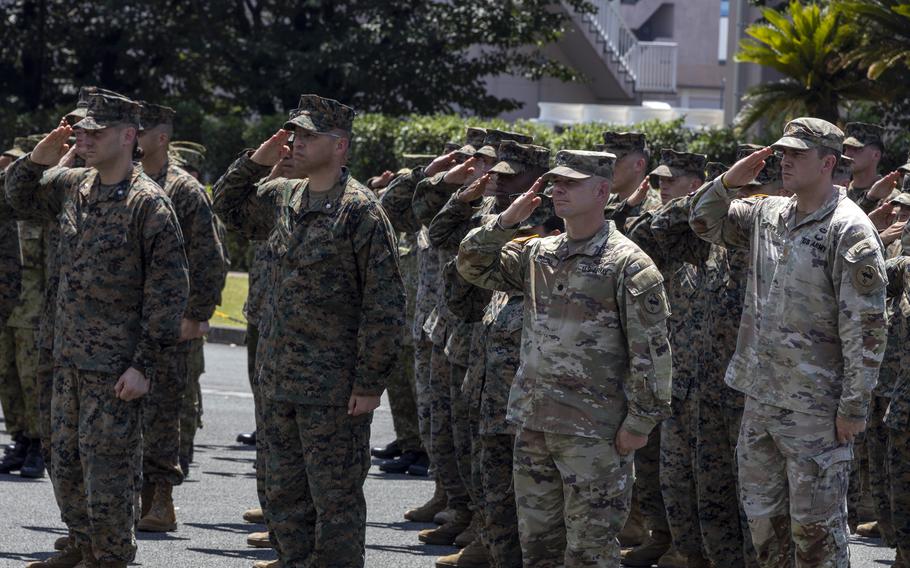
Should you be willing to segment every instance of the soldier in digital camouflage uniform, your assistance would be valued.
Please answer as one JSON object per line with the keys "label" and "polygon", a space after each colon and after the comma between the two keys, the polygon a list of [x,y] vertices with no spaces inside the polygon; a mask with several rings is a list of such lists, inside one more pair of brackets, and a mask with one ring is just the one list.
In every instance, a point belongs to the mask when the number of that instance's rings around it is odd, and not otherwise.
{"label": "soldier in digital camouflage uniform", "polygon": [[[638,247],[620,234],[613,222],[605,221],[602,212],[609,195],[614,155],[606,153],[562,150],[556,155],[556,167],[494,220],[471,232],[463,241],[458,256],[458,271],[473,284],[501,291],[522,292],[525,297],[520,365],[511,388],[507,418],[515,426],[514,485],[524,566],[531,567],[617,566],[619,559],[618,535],[628,516],[633,481],[632,464],[634,450],[643,447],[652,428],[669,414],[671,359],[665,324],[669,311],[660,272]],[[549,179],[556,214],[565,220],[567,234],[515,243],[516,226],[527,218],[541,200],[536,194]]]}
{"label": "soldier in digital camouflage uniform", "polygon": [[[432,444],[432,431],[431,360],[433,343],[428,332],[424,332],[424,324],[436,305],[438,293],[439,255],[430,245],[427,227],[423,220],[418,220],[413,208],[413,200],[417,185],[428,177],[432,177],[444,169],[471,156],[482,143],[485,131],[481,129],[467,128],[466,144],[458,149],[459,153],[446,153],[424,167],[417,167],[393,180],[381,198],[381,203],[396,231],[414,235],[416,243],[417,283],[415,295],[413,320],[410,327],[414,348],[414,372],[418,425],[422,444],[434,469],[436,488],[433,497],[426,503],[404,513],[406,519],[419,522],[429,522],[448,505],[448,495],[437,465],[437,456]],[[427,224],[436,213],[433,211],[423,213]]]}
{"label": "soldier in digital camouflage uniform", "polygon": [[[430,464],[421,440],[416,399],[414,338],[412,333],[419,276],[418,271],[418,235],[413,232],[398,231],[399,264],[407,294],[406,327],[402,340],[402,348],[399,355],[399,361],[389,379],[388,392],[397,444],[401,455],[379,464],[380,470],[390,473],[405,473],[415,464],[426,467]],[[409,175],[414,168],[423,167],[429,164],[436,156],[410,154],[403,154],[402,159],[404,167],[397,173],[397,177]],[[379,191],[380,202],[387,191],[388,187]]]}
{"label": "soldier in digital camouflage uniform", "polygon": [[772,149],[764,149],[749,155],[699,193],[690,218],[693,230],[703,238],[729,247],[750,247],[750,270],[737,346],[726,375],[726,383],[747,395],[737,451],[740,489],[760,567],[788,565],[792,557],[798,566],[849,566],[849,548],[844,506],[854,437],[863,429],[885,346],[886,328],[884,315],[885,271],[878,234],[868,219],[839,186],[832,186],[831,175],[843,145],[843,132],[822,119],[802,118],[788,122],[782,138],[773,145],[782,155],[783,188],[795,192],[795,198],[771,197],[754,201],[735,200],[735,191],[754,179]]}
{"label": "soldier in digital camouflage uniform", "polygon": [[[59,273],[54,341],[54,393],[52,403],[52,478],[64,519],[87,566],[124,567],[136,556],[134,499],[141,462],[141,398],[160,378],[157,373],[162,351],[177,341],[188,294],[187,267],[179,225],[171,204],[164,192],[132,162],[140,122],[138,102],[106,95],[90,95],[85,118],[76,123],[88,169],[46,168],[60,159],[71,128],[62,124],[9,169],[5,192],[14,208],[60,222]],[[75,566],[70,549],[34,566]],[[69,557],[65,564],[54,560]]]}
{"label": "soldier in digital camouflage uniform", "polygon": [[180,414],[186,389],[191,342],[200,341],[206,325],[219,301],[227,266],[210,199],[199,182],[182,169],[169,162],[169,143],[172,136],[175,111],[171,108],[142,101],[140,117],[143,129],[138,139],[143,152],[142,163],[145,173],[162,188],[172,203],[181,227],[189,272],[190,295],[182,323],[181,342],[162,355],[156,374],[160,378],[143,401],[143,480],[141,516],[136,528],[143,531],[164,532],[175,530],[177,525],[173,501],[173,487],[181,484],[184,478],[180,462]]}
{"label": "soldier in digital camouflage uniform", "polygon": [[897,332],[900,342],[900,373],[896,378],[889,407],[884,420],[888,429],[887,456],[887,468],[893,536],[897,550],[894,568],[910,568],[910,372],[910,350],[907,346],[910,339],[910,255],[910,227],[905,225],[901,238],[902,255],[890,259],[887,264],[889,279],[888,296],[896,299]]}
{"label": "soldier in digital camouflage uniform", "polygon": [[[405,295],[398,267],[395,235],[376,197],[343,168],[349,148],[354,110],[338,102],[314,95],[303,95],[289,122],[251,155],[242,155],[214,185],[216,210],[226,220],[244,225],[251,235],[268,240],[273,259],[270,284],[260,324],[258,376],[265,415],[269,418],[261,435],[268,445],[265,516],[279,555],[278,565],[289,568],[315,565],[364,566],[366,511],[363,486],[370,464],[368,443],[371,419],[394,363],[404,322]],[[292,128],[295,165],[309,178],[293,180],[278,178],[250,190],[250,181],[262,178],[281,158]]]}
{"label": "soldier in digital camouflage uniform", "polygon": [[868,211],[874,208],[874,204],[865,204],[863,199],[870,188],[881,176],[878,170],[879,163],[884,153],[884,144],[882,138],[884,130],[880,125],[857,122],[846,123],[844,134],[843,153],[852,160],[852,180],[847,189],[847,197]]}
{"label": "soldier in digital camouflage uniform", "polygon": [[[461,533],[467,530],[472,519],[471,509],[476,510],[480,495],[471,478],[471,448],[470,424],[465,403],[461,395],[461,387],[467,368],[470,343],[476,323],[464,321],[452,314],[447,305],[444,271],[454,260],[461,238],[502,201],[471,197],[471,205],[459,201],[460,189],[479,179],[498,162],[497,149],[504,140],[530,144],[532,137],[488,128],[481,145],[467,162],[419,184],[415,191],[414,202],[415,213],[421,215],[435,209],[436,213],[428,225],[429,240],[439,256],[440,276],[436,284],[438,288],[437,304],[424,325],[435,344],[431,359],[431,394],[433,398],[431,423],[432,443],[440,457],[436,467],[449,496],[449,508],[455,511],[451,521],[438,528],[421,531],[417,538],[428,544],[451,545]],[[463,506],[453,506],[462,490],[467,496]]]}
{"label": "soldier in digital camouflage uniform", "polygon": [[[656,530],[651,539],[643,545],[624,554],[623,563],[628,566],[648,566],[656,562],[668,566],[701,566],[705,564],[699,528],[694,461],[697,405],[698,359],[705,315],[703,308],[703,270],[675,255],[659,255],[657,250],[645,248],[646,253],[651,254],[663,275],[672,313],[668,319],[669,335],[673,354],[672,415],[660,425],[660,446],[659,469],[660,489],[670,534]],[[650,173],[660,179],[661,198],[665,203],[689,193],[704,181],[707,156],[699,154],[662,149],[659,166]],[[637,237],[631,237],[640,247],[645,244]],[[660,509],[651,504],[650,509],[655,513]]]}
{"label": "soldier in digital camouflage uniform", "polygon": [[[614,185],[604,215],[609,219],[613,219],[618,210],[622,210],[627,225],[642,213],[658,208],[661,204],[660,193],[654,188],[650,188],[642,202],[634,206],[628,206],[624,203],[647,178],[650,155],[646,135],[642,133],[606,131],[602,135],[604,143],[596,147],[597,151],[612,153],[618,157],[614,168]],[[619,226],[624,232],[627,226]],[[641,459],[640,453],[636,459]]]}
{"label": "soldier in digital camouflage uniform", "polygon": [[[483,358],[475,358],[470,355],[484,349],[480,344],[484,333],[483,310],[492,298],[492,292],[467,283],[457,272],[454,262],[449,262],[444,271],[446,304],[454,320],[470,324],[469,352],[463,374],[453,365],[452,401],[454,437],[459,458],[459,472],[470,494],[474,513],[471,529],[464,535],[459,536],[458,541],[467,544],[460,552],[437,559],[437,566],[484,566],[520,562],[513,554],[518,549],[517,526],[506,524],[499,507],[510,507],[509,502],[503,503],[501,495],[511,487],[511,474],[504,478],[501,467],[511,468],[511,436],[489,438],[489,469],[483,470],[480,463],[482,446],[479,407],[483,378]],[[458,245],[469,230],[481,225],[509,204],[512,197],[528,187],[549,168],[549,150],[543,147],[519,143],[505,137],[515,133],[502,133],[496,152],[498,162],[483,176],[455,192],[430,225],[430,239],[442,249]],[[487,496],[484,485],[484,479],[490,484],[494,500],[491,504],[492,519],[487,514]],[[494,447],[507,447],[508,451],[493,458]],[[514,519],[514,499],[511,504]],[[506,509],[505,520],[510,515]]]}
{"label": "soldier in digital camouflage uniform", "polygon": [[[21,266],[19,253],[18,232],[15,214],[6,201],[5,196],[0,196],[0,324],[4,324],[18,302],[21,286]],[[11,400],[7,394],[10,390],[5,384],[13,382],[13,377],[3,376],[0,380],[0,396],[7,432],[13,435],[13,443],[6,448],[1,461],[4,468],[13,460],[20,467],[28,448],[28,443],[21,431],[21,427],[16,422],[17,416],[21,417],[23,413],[21,400]],[[5,182],[5,170],[0,170],[0,182]]]}

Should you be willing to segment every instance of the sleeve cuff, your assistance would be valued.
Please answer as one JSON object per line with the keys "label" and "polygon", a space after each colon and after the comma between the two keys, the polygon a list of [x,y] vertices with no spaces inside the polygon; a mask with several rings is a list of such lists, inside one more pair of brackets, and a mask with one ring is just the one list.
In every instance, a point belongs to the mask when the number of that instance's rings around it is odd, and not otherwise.
{"label": "sleeve cuff", "polygon": [[838,416],[844,419],[855,421],[868,420],[868,405],[859,405],[852,403],[844,403],[842,400],[838,408]]}
{"label": "sleeve cuff", "polygon": [[622,424],[621,428],[633,434],[641,436],[648,436],[658,422],[654,419],[649,417],[628,414]]}

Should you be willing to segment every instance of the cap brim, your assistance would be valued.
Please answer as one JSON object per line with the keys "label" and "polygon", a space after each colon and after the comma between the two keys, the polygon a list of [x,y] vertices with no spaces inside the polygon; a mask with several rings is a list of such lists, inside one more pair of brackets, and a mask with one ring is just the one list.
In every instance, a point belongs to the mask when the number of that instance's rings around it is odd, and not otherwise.
{"label": "cap brim", "polygon": [[87,108],[76,108],[65,116],[64,118],[70,126],[72,126],[81,120],[84,119],[87,113]]}
{"label": "cap brim", "polygon": [[908,163],[898,167],[897,170],[902,172],[905,173],[910,173],[910,163]]}
{"label": "cap brim", "polygon": [[686,171],[679,168],[672,168],[666,165],[662,164],[650,172],[649,176],[650,175],[661,177],[678,177],[686,175]]}
{"label": "cap brim", "polygon": [[16,159],[26,154],[22,150],[15,148],[3,152],[1,155],[6,156]]}
{"label": "cap brim", "polygon": [[467,157],[473,156],[478,150],[472,145],[468,144],[461,147],[454,151],[455,154],[460,155]]}
{"label": "cap brim", "polygon": [[524,165],[518,162],[512,161],[500,161],[491,168],[488,172],[506,175],[516,175],[525,171],[526,169]]}
{"label": "cap brim", "polygon": [[292,131],[296,128],[300,128],[304,130],[316,132],[320,132],[309,116],[305,114],[301,114],[289,120],[283,125],[283,129]]}
{"label": "cap brim", "polygon": [[99,122],[93,117],[87,116],[80,120],[73,125],[73,128],[77,128],[85,130],[101,130],[117,124],[114,122],[109,123],[106,121]]}
{"label": "cap brim", "polygon": [[843,142],[843,146],[850,146],[856,148],[863,148],[866,144],[862,143],[861,141],[854,137],[847,137]]}
{"label": "cap brim", "polygon": [[778,140],[778,141],[771,145],[772,149],[785,148],[799,150],[806,150],[816,148],[818,146],[799,138],[785,136]]}
{"label": "cap brim", "polygon": [[495,159],[498,158],[496,150],[493,146],[488,145],[476,150],[475,154],[478,154]]}
{"label": "cap brim", "polygon": [[557,178],[576,180],[584,180],[593,176],[576,170],[567,166],[556,166],[540,177],[545,181]]}

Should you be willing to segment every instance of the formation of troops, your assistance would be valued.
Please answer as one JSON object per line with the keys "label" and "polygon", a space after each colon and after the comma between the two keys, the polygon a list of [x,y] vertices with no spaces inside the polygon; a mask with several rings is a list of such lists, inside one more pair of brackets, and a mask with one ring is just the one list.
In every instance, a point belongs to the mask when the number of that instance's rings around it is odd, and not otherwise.
{"label": "formation of troops", "polygon": [[[410,521],[437,524],[417,534],[420,543],[460,547],[435,562],[438,567],[848,567],[850,532],[876,537],[897,550],[896,567],[910,567],[910,229],[910,164],[881,176],[882,127],[796,118],[771,147],[743,144],[729,169],[701,154],[661,148],[656,170],[645,134],[607,131],[596,148],[549,150],[520,133],[468,127],[463,141],[447,144],[437,156],[406,155],[407,167],[358,182],[347,169],[355,110],[335,100],[304,94],[280,131],[236,160],[207,193],[198,180],[206,148],[173,138],[173,109],[85,86],[76,107],[50,134],[20,138],[3,157],[0,238],[0,401],[13,440],[0,462],[0,472],[50,478],[68,535],[53,543],[58,553],[29,567],[122,567],[136,557],[135,530],[167,532],[177,529],[173,490],[186,477],[201,413],[202,342],[228,274],[225,227],[254,241],[249,295],[244,311],[257,432],[239,438],[256,445],[257,506],[242,515],[269,528],[248,541],[275,550],[278,558],[254,567],[363,567],[367,510],[363,488],[373,453],[382,471],[434,478],[433,498],[403,514]],[[387,388],[397,440],[369,449],[372,414]]]}

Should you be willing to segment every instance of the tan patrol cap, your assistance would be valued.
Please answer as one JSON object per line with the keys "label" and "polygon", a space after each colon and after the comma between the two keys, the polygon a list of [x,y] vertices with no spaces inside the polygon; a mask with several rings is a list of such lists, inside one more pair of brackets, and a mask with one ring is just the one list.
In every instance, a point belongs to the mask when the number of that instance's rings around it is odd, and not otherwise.
{"label": "tan patrol cap", "polygon": [[555,166],[541,177],[545,181],[560,178],[576,180],[584,180],[594,176],[612,178],[614,164],[617,157],[612,153],[577,150],[560,150],[555,157]]}
{"label": "tan patrol cap", "polygon": [[837,126],[825,120],[809,117],[805,117],[791,120],[786,126],[782,137],[771,146],[775,149],[786,148],[804,150],[816,148],[827,148],[839,152],[843,151],[844,134]]}

